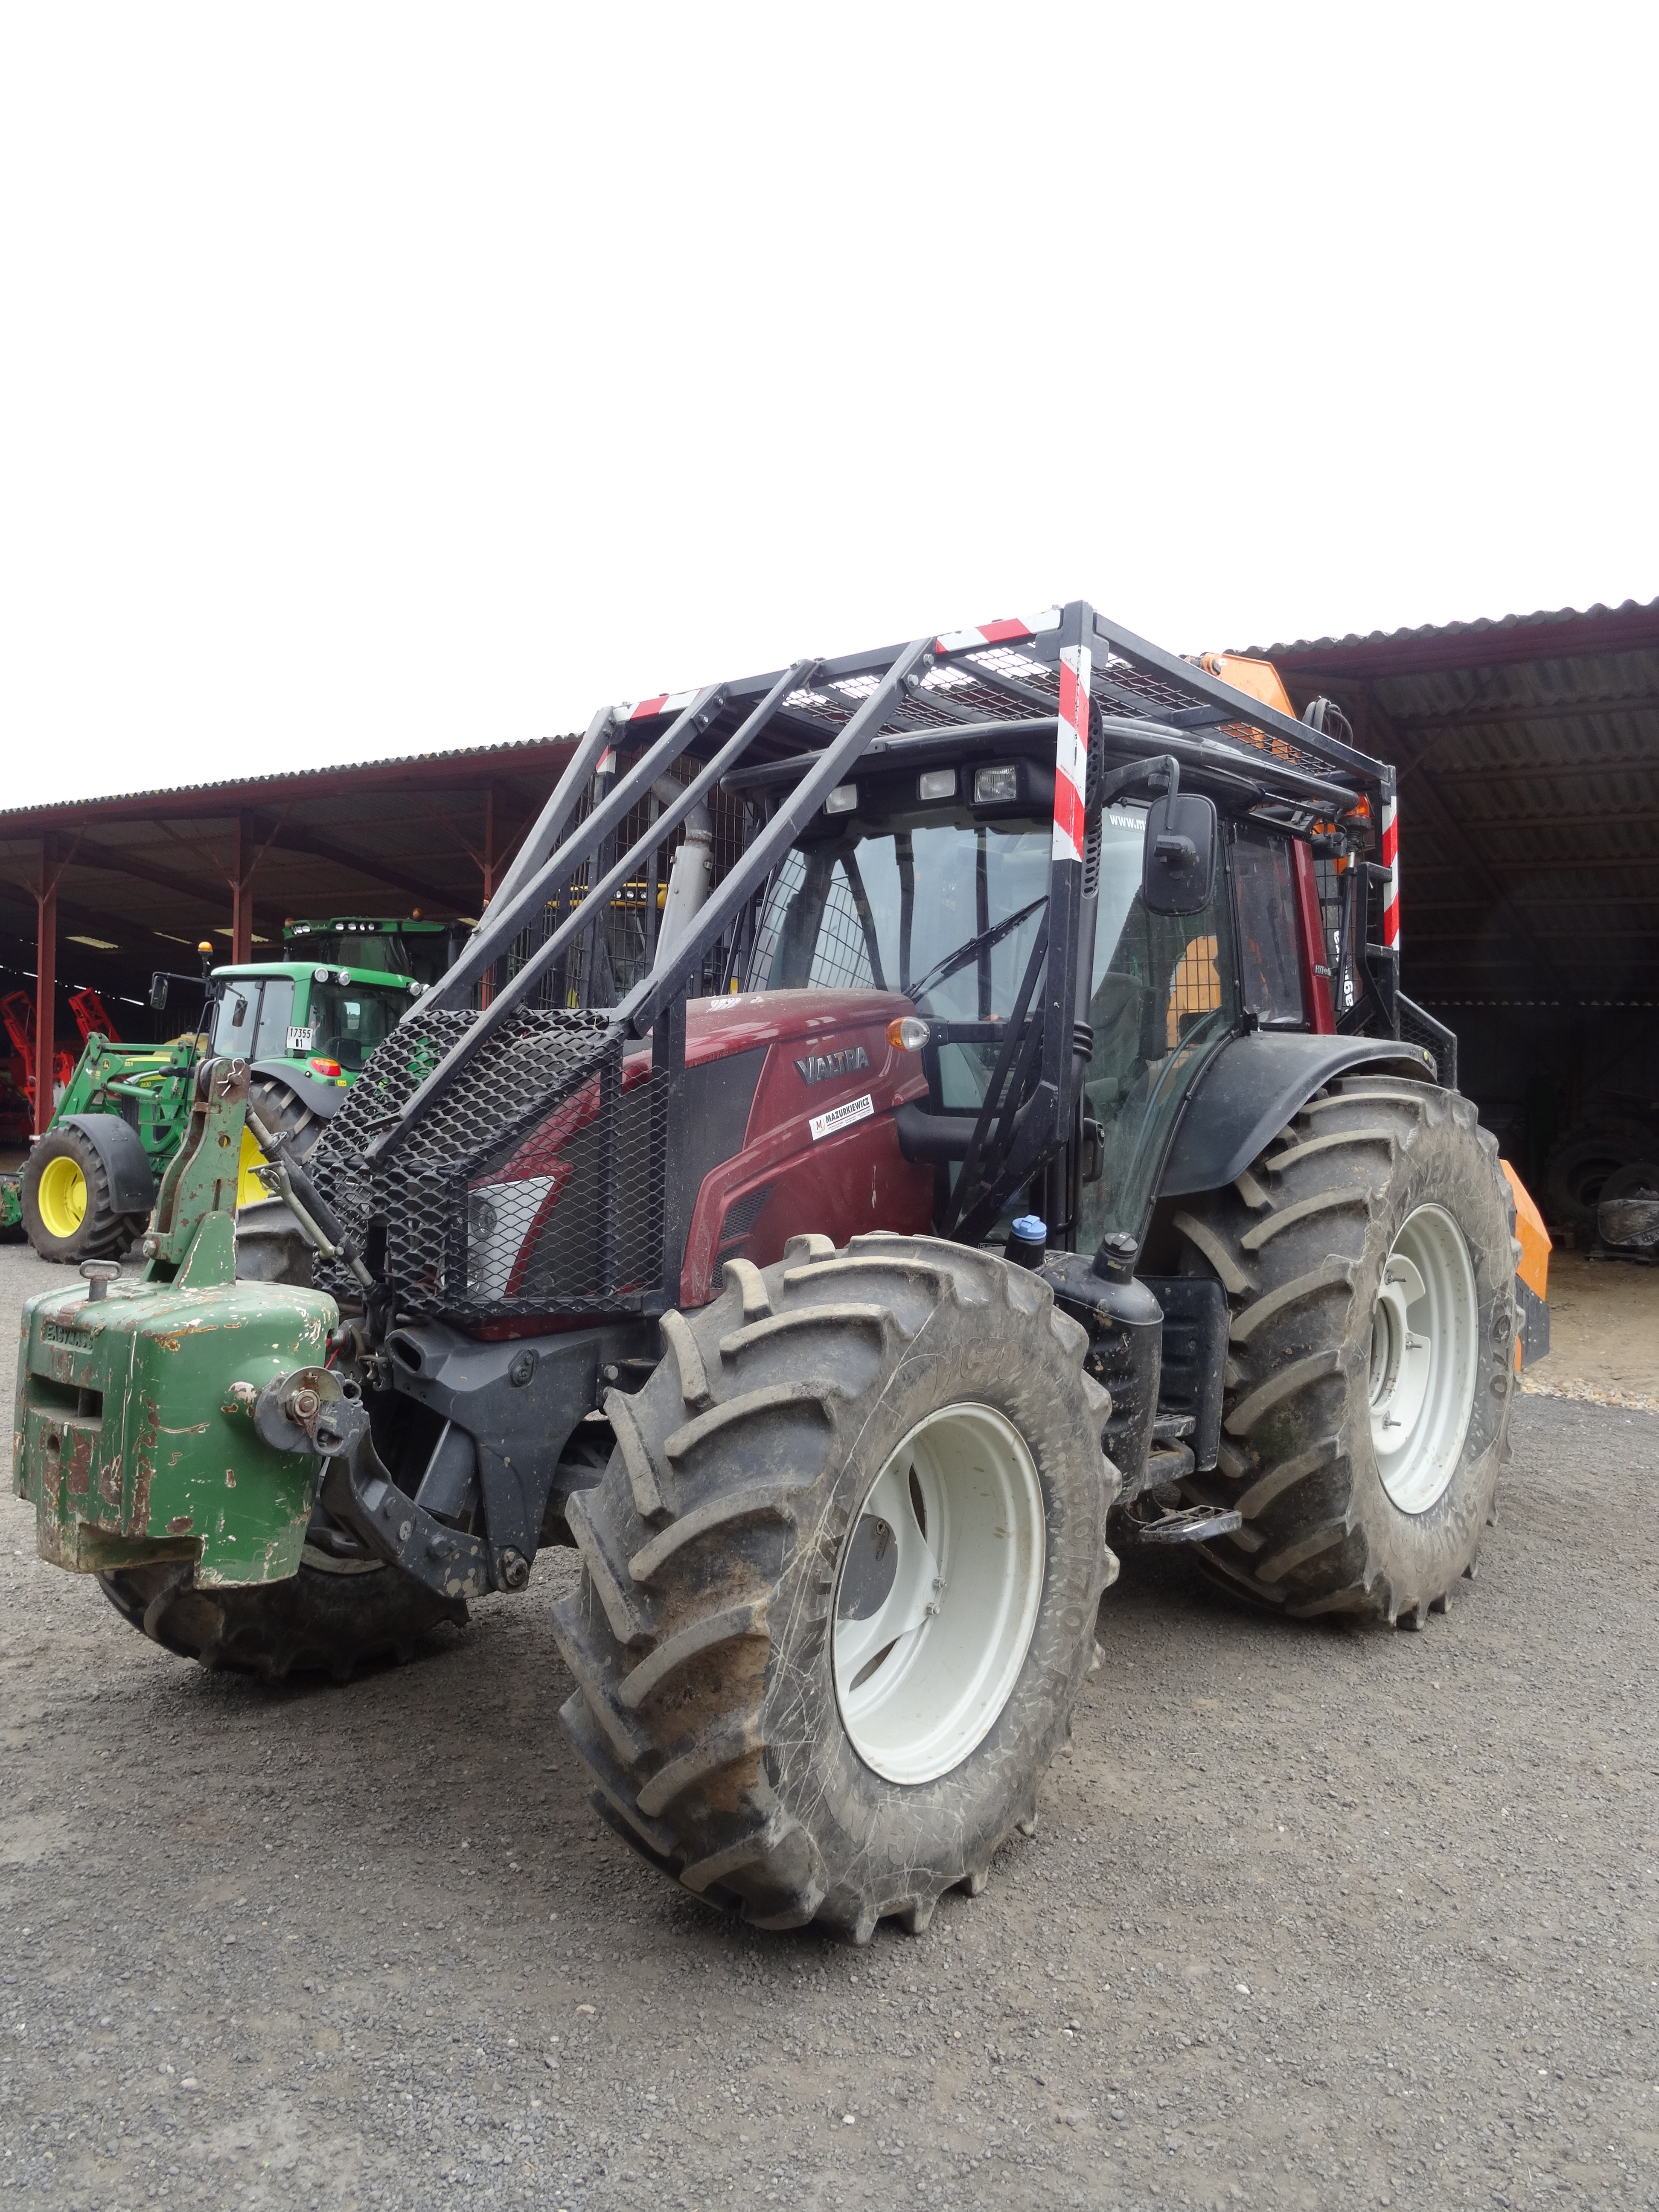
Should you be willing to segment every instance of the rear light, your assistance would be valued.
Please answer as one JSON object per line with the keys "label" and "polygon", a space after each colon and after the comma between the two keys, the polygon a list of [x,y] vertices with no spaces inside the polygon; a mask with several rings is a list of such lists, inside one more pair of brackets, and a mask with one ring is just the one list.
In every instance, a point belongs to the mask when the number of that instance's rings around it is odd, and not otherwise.
{"label": "rear light", "polygon": [[914,1052],[921,1050],[928,1042],[930,1029],[927,1022],[914,1016],[895,1018],[888,1026],[886,1033],[889,1043],[896,1049]]}
{"label": "rear light", "polygon": [[828,794],[824,803],[824,811],[830,814],[849,812],[855,809],[857,803],[857,787],[854,782],[834,787]]}
{"label": "rear light", "polygon": [[1018,799],[1018,769],[1014,763],[979,769],[975,774],[974,799],[976,805],[1012,802]]}
{"label": "rear light", "polygon": [[919,776],[919,798],[924,801],[946,799],[955,796],[957,789],[957,772],[953,768],[925,772]]}
{"label": "rear light", "polygon": [[329,1079],[338,1079],[342,1073],[341,1064],[334,1060],[318,1057],[311,1059],[308,1063],[310,1070],[319,1076]]}

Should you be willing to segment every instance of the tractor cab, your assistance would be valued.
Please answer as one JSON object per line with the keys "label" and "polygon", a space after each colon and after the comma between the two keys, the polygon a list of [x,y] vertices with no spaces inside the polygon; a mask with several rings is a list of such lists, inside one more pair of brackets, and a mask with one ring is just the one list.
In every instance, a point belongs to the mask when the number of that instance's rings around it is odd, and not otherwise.
{"label": "tractor cab", "polygon": [[320,1080],[344,1085],[362,1072],[374,1049],[388,1036],[423,988],[414,977],[374,969],[292,963],[215,970],[210,1049],[215,1055],[245,1057],[253,1064],[276,1060],[296,1061]]}
{"label": "tractor cab", "polygon": [[[964,731],[955,765],[866,769],[834,791],[784,860],[767,893],[748,979],[750,988],[896,992],[926,1029],[919,1060],[928,1086],[924,1107],[897,1109],[905,1150],[945,1168],[937,1218],[945,1224],[970,1133],[993,1086],[1010,1022],[1045,929],[1053,852],[1054,765],[1039,739],[1022,751],[1004,735],[981,747]],[[1147,864],[1156,799],[1148,790],[1124,790],[1103,806],[1089,836],[1082,902],[1078,1046],[1087,1045],[1076,1097],[1075,1158],[1041,1191],[1006,1193],[996,1234],[1029,1202],[1044,1218],[1053,1241],[1091,1252],[1107,1233],[1142,1237],[1174,1126],[1218,1048],[1243,1032],[1329,1033],[1334,1026],[1327,972],[1332,962],[1313,856],[1281,827],[1212,786],[1218,805],[1212,867],[1188,897],[1148,897]]]}

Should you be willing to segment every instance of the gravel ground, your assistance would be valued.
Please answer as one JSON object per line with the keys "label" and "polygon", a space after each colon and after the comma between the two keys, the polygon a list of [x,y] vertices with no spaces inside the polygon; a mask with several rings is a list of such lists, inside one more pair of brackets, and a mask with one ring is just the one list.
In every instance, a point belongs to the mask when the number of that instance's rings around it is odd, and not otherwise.
{"label": "gravel ground", "polygon": [[[1184,1560],[1131,1560],[1102,1610],[1107,1664],[1087,1686],[1071,1753],[1056,1763],[1036,1835],[1006,1847],[981,1899],[952,1894],[920,1940],[884,1923],[871,1948],[737,1929],[634,1862],[591,1811],[556,1716],[568,1687],[548,1629],[568,1560],[544,1559],[525,1596],[489,1600],[410,1666],[349,1685],[264,1688],[201,1673],[142,1641],[85,1582],[36,1562],[29,1512],[0,1499],[5,1790],[0,1802],[0,2185],[23,2204],[375,2207],[1090,2206],[1659,2204],[1659,1963],[1655,1723],[1659,1415],[1534,1397],[1517,1406],[1516,1454],[1479,1577],[1424,1635],[1281,1624],[1207,1593]],[[59,1273],[15,1247],[0,1251],[5,1308]]]}

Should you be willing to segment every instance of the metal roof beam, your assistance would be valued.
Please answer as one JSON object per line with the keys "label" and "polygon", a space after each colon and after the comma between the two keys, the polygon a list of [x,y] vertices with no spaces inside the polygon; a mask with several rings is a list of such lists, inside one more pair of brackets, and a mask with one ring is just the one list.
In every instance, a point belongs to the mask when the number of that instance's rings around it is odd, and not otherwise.
{"label": "metal roof beam", "polygon": [[313,857],[404,892],[410,897],[441,908],[454,903],[454,894],[374,857],[354,852],[300,826],[281,823],[257,812],[252,817],[257,838],[264,845]]}
{"label": "metal roof beam", "polygon": [[[65,901],[60,894],[57,902],[60,944],[66,933],[65,925],[73,925],[75,931],[105,937],[112,928],[126,939],[143,939],[143,944],[122,943],[107,951],[96,947],[76,947],[77,958],[90,951],[94,960],[106,962],[135,956],[161,965],[167,959],[177,962],[185,948],[183,944],[157,932],[148,925]],[[33,940],[37,902],[33,892],[8,878],[0,878],[0,902],[24,910],[28,921],[27,939]]]}
{"label": "metal roof beam", "polygon": [[[1577,780],[1607,775],[1632,774],[1651,775],[1653,764],[1651,757],[1631,757],[1557,763],[1519,761],[1486,766],[1435,766],[1436,781],[1443,783],[1504,785],[1536,779]],[[1656,742],[1659,744],[1659,702],[1656,702]]]}
{"label": "metal roof beam", "polygon": [[1556,813],[1492,818],[1476,816],[1470,817],[1469,828],[1481,833],[1546,830],[1553,833],[1564,830],[1604,829],[1613,825],[1659,823],[1659,810],[1620,810],[1615,812]]}
{"label": "metal roof beam", "polygon": [[230,887],[228,877],[216,887],[178,873],[131,854],[122,848],[105,846],[83,837],[73,842],[64,860],[67,866],[93,866],[125,874],[222,913],[230,903]]}
{"label": "metal roof beam", "polygon": [[1488,700],[1432,710],[1395,712],[1395,724],[1424,731],[1510,725],[1516,722],[1580,718],[1594,714],[1634,712],[1653,714],[1659,711],[1659,690],[1652,689],[1635,694],[1610,697],[1587,696],[1554,702],[1517,702],[1510,703]]}
{"label": "metal roof beam", "polygon": [[[1575,913],[1591,907],[1620,907],[1642,910],[1647,902],[1627,892],[1583,896],[1576,893],[1568,897],[1547,894],[1529,900],[1512,896],[1506,901],[1506,911],[1516,907],[1546,908],[1550,913]],[[1418,914],[1484,913],[1490,910],[1482,900],[1441,897],[1431,893],[1415,896],[1413,909]]]}
{"label": "metal roof beam", "polygon": [[[1492,858],[1486,872],[1494,879],[1545,872],[1601,874],[1613,870],[1620,874],[1659,867],[1659,856],[1630,856],[1607,853],[1593,855],[1554,855],[1540,859]],[[1407,877],[1449,874],[1467,875],[1471,872],[1467,862],[1423,860],[1412,863]],[[1508,896],[1508,893],[1493,884],[1495,896]]]}
{"label": "metal roof beam", "polygon": [[[1659,930],[1631,927],[1607,928],[1583,927],[1575,920],[1572,925],[1572,939],[1575,943],[1583,941],[1659,942]],[[1425,933],[1425,943],[1431,946],[1467,943],[1467,939],[1462,932],[1441,933]],[[1508,908],[1504,914],[1513,914],[1513,908]]]}

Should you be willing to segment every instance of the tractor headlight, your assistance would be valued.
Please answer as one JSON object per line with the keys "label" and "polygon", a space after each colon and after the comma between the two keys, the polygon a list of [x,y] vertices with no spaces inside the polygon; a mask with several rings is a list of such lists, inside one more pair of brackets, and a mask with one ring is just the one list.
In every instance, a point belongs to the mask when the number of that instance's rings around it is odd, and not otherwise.
{"label": "tractor headlight", "polygon": [[1019,797],[1018,765],[1012,763],[978,769],[975,773],[974,798],[975,805],[1003,804],[1016,801]]}
{"label": "tractor headlight", "polygon": [[896,1018],[887,1026],[887,1036],[890,1044],[897,1049],[914,1052],[921,1050],[928,1042],[930,1029],[928,1022],[913,1016]]}

